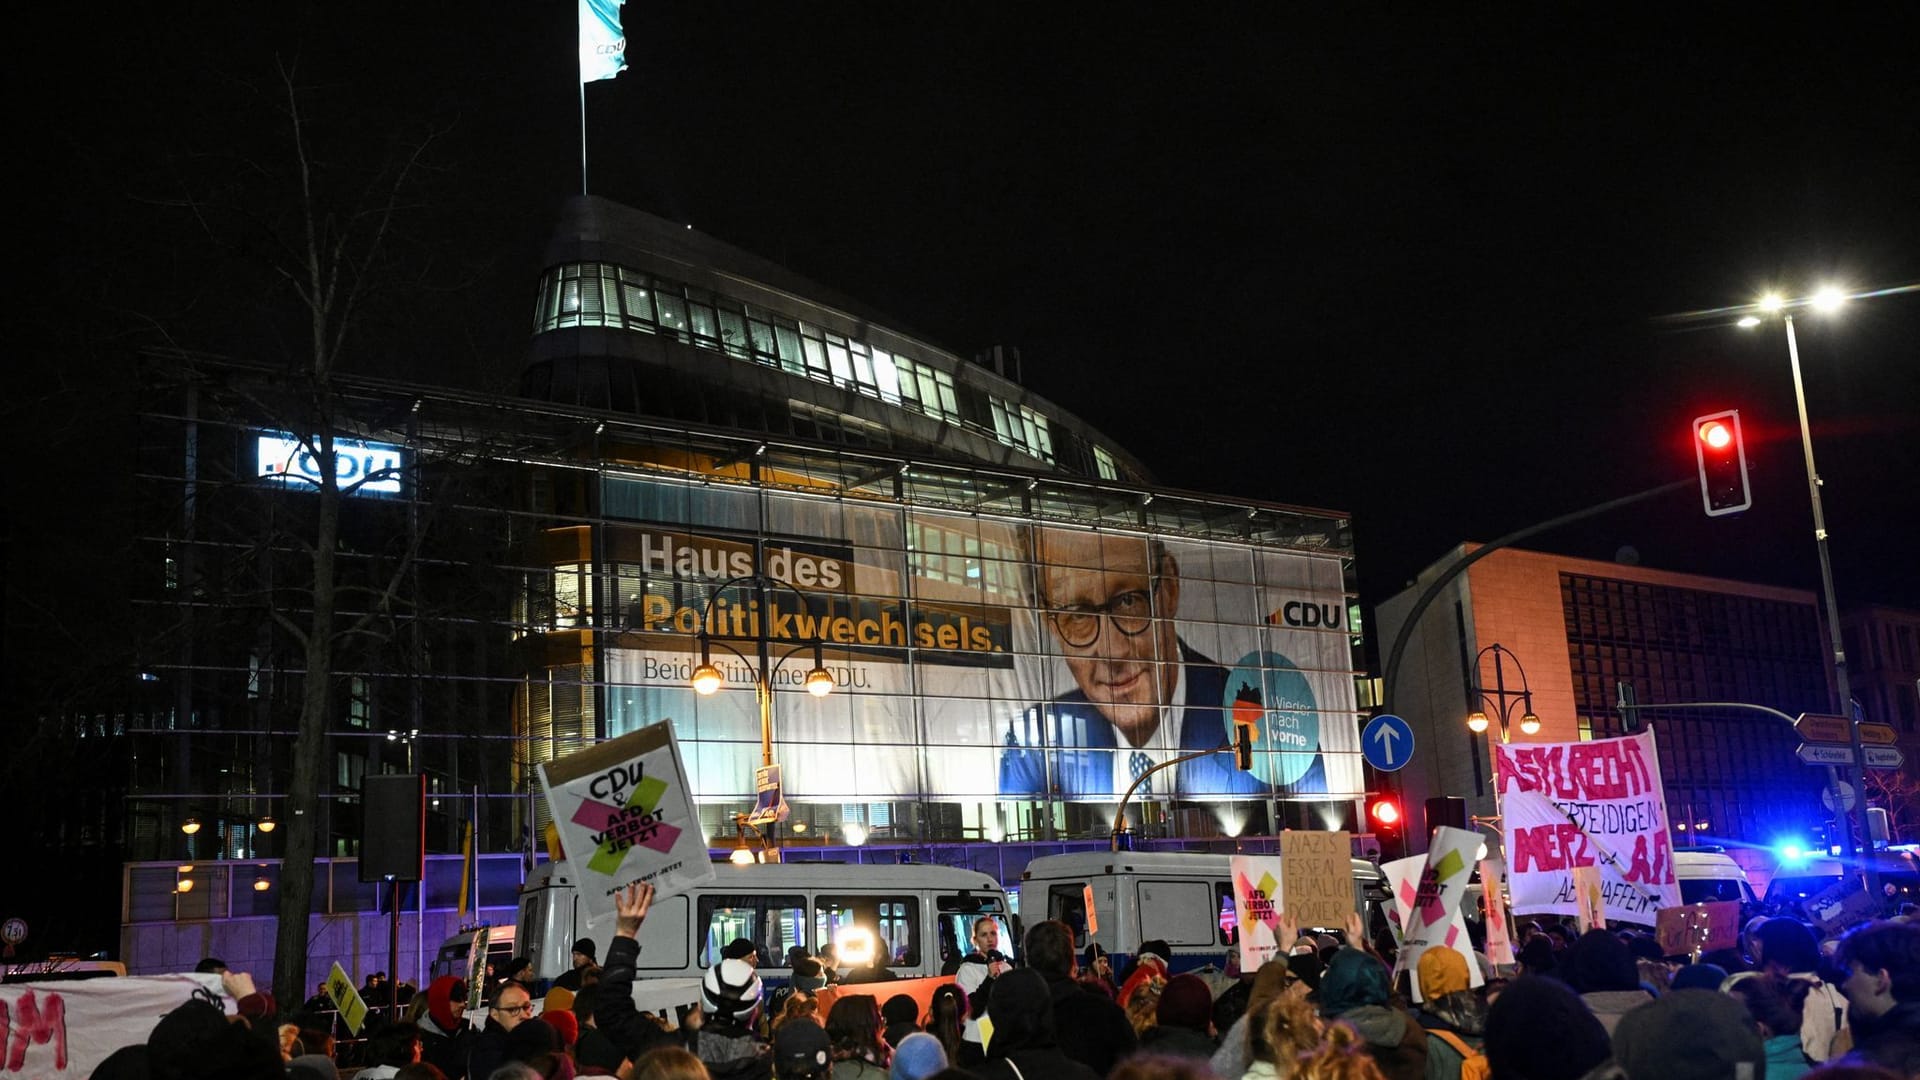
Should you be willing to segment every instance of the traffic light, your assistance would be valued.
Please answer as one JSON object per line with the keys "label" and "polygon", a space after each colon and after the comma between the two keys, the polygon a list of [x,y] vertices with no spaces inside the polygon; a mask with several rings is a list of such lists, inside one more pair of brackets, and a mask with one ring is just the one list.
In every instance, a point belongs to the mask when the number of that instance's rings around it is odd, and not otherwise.
{"label": "traffic light", "polygon": [[1254,726],[1250,724],[1236,724],[1235,759],[1237,768],[1244,771],[1250,771],[1253,767],[1253,736]]}
{"label": "traffic light", "polygon": [[1738,410],[1727,410],[1694,418],[1692,423],[1693,439],[1705,512],[1710,517],[1727,515],[1745,510],[1752,504]]}
{"label": "traffic light", "polygon": [[1396,800],[1390,797],[1380,797],[1371,804],[1369,812],[1371,820],[1380,832],[1394,832],[1398,830],[1402,817],[1400,808]]}

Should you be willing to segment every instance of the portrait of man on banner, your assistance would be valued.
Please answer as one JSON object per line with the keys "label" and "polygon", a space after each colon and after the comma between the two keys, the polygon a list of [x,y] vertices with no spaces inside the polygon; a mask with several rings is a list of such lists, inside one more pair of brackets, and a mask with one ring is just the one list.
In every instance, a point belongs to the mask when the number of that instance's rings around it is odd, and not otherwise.
{"label": "portrait of man on banner", "polygon": [[[1033,530],[1033,599],[1049,643],[1070,672],[1074,686],[1008,724],[1000,760],[999,794],[1010,797],[1069,798],[1117,796],[1149,769],[1186,753],[1217,748],[1228,741],[1243,697],[1255,723],[1266,713],[1259,686],[1233,677],[1236,672],[1186,641],[1179,617],[1184,586],[1180,561],[1162,542],[1144,538],[1041,527]],[[1204,756],[1151,776],[1135,797],[1266,794],[1272,786],[1256,772],[1238,770],[1230,753]],[[1299,790],[1324,789],[1324,773],[1316,758],[1310,769],[1320,777],[1299,776]],[[1257,629],[1248,627],[1246,647],[1257,648]]]}

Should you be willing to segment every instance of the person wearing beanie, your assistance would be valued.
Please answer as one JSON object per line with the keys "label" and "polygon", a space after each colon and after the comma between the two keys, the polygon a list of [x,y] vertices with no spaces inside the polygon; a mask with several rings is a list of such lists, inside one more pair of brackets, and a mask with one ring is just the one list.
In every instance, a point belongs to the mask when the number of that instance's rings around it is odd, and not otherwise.
{"label": "person wearing beanie", "polygon": [[758,968],[758,948],[753,942],[744,938],[736,938],[727,944],[722,950],[721,955],[723,959],[734,959],[746,961],[749,965]]}
{"label": "person wearing beanie", "polygon": [[[993,1033],[986,1047],[987,1060],[973,1071],[983,1080],[1095,1080],[1104,1075],[1063,1053],[1056,1041],[1054,1015],[1048,981],[1037,969],[1015,969],[995,978],[987,1011]],[[1055,922],[1068,943],[1067,954],[1071,963],[1071,930]]]}
{"label": "person wearing beanie", "polygon": [[1631,1080],[1716,1080],[1737,1075],[1738,1065],[1749,1064],[1753,1076],[1772,1075],[1765,1072],[1766,1052],[1760,1032],[1743,1003],[1729,995],[1702,990],[1678,990],[1635,1009],[1623,1016],[1613,1035],[1613,1058]]}
{"label": "person wearing beanie", "polygon": [[1641,986],[1638,969],[1627,946],[1612,932],[1594,928],[1579,936],[1560,957],[1558,975],[1577,991],[1611,1036],[1622,1016],[1653,999],[1652,995]]}
{"label": "person wearing beanie", "polygon": [[1709,963],[1694,963],[1682,967],[1671,976],[1669,983],[1669,990],[1696,989],[1717,990],[1729,979],[1729,973],[1721,966]]}
{"label": "person wearing beanie", "polygon": [[1352,946],[1343,946],[1335,952],[1319,982],[1319,1005],[1322,1015],[1330,1020],[1339,1020],[1355,1027],[1386,1080],[1424,1080],[1426,1072],[1427,1035],[1411,1015],[1393,1006],[1388,970],[1378,958]]}
{"label": "person wearing beanie", "polygon": [[528,1063],[543,1054],[556,1052],[563,1049],[559,1033],[544,1017],[530,1018],[519,1024],[508,1033],[505,1044],[506,1060]]}
{"label": "person wearing beanie", "polygon": [[541,1017],[554,1031],[559,1039],[563,1050],[571,1054],[576,1046],[579,1036],[579,1023],[575,1014],[567,1009],[543,1011]]}
{"label": "person wearing beanie", "polygon": [[591,938],[581,938],[574,943],[571,956],[571,968],[554,980],[554,986],[577,993],[580,989],[585,972],[597,964],[597,946]]}
{"label": "person wearing beanie", "polygon": [[774,1036],[772,1048],[773,1072],[776,1080],[825,1080],[833,1071],[831,1040],[820,1024],[808,1019],[798,1019],[781,1026]]}
{"label": "person wearing beanie", "polygon": [[889,1069],[889,1080],[925,1080],[947,1068],[949,1063],[944,1048],[938,1038],[925,1032],[915,1032],[905,1036],[896,1047]]}
{"label": "person wearing beanie", "polygon": [[1141,1036],[1140,1045],[1142,1052],[1168,1056],[1209,1060],[1219,1047],[1212,1021],[1213,996],[1204,979],[1190,973],[1182,973],[1169,979],[1162,991],[1156,1009],[1156,1025]]}
{"label": "person wearing beanie", "polygon": [[1612,1051],[1605,1028],[1573,990],[1556,979],[1528,975],[1512,980],[1488,1009],[1483,1047],[1494,1076],[1507,1080],[1579,1080],[1608,1067]]}
{"label": "person wearing beanie", "polygon": [[1171,960],[1171,947],[1162,939],[1152,939],[1142,942],[1136,954],[1134,965],[1120,989],[1117,1000],[1124,1009],[1138,989],[1155,978],[1166,979]]}
{"label": "person wearing beanie", "polygon": [[1022,951],[1029,970],[1039,975],[1047,989],[1053,1041],[1066,1058],[1079,1062],[1101,1076],[1108,1074],[1117,1062],[1137,1049],[1138,1041],[1128,1017],[1118,1004],[1082,987],[1074,977],[1076,957],[1071,929],[1057,919],[1035,923],[1026,933]]}
{"label": "person wearing beanie", "polygon": [[1803,1051],[1816,1064],[1831,1057],[1837,1033],[1847,1028],[1845,1000],[1838,987],[1825,983],[1818,974],[1822,959],[1817,939],[1807,925],[1791,918],[1776,917],[1768,919],[1753,930],[1750,940],[1755,969],[1770,975],[1807,982],[1810,988],[1803,1010],[1801,1033]]}
{"label": "person wearing beanie", "polygon": [[1428,1034],[1428,1071],[1430,1076],[1458,1077],[1466,1060],[1481,1056],[1485,1029],[1485,1006],[1471,988],[1469,971],[1465,958],[1454,948],[1436,947],[1423,950],[1415,966],[1422,1003],[1415,1017]]}
{"label": "person wearing beanie", "polygon": [[906,994],[894,994],[881,1005],[881,1016],[884,1024],[883,1037],[889,1047],[897,1048],[903,1038],[920,1030],[918,1024],[919,1007],[914,998]]}
{"label": "person wearing beanie", "polygon": [[1089,942],[1081,959],[1076,979],[1089,989],[1102,994],[1110,1000],[1118,1000],[1118,991],[1108,951],[1097,943]]}
{"label": "person wearing beanie", "polygon": [[702,982],[701,1007],[705,1018],[688,1038],[688,1048],[706,1065],[714,1080],[731,1080],[764,1077],[769,1072],[771,1047],[757,1038],[754,1028],[761,1006],[762,984],[753,966],[744,958],[727,958],[709,968]]}

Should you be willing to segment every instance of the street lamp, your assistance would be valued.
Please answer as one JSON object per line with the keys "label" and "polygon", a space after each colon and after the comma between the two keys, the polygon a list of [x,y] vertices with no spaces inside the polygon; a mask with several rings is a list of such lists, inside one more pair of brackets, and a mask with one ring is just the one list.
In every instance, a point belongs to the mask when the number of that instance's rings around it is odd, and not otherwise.
{"label": "street lamp", "polygon": [[[783,588],[797,598],[812,622],[810,598],[789,583],[758,574],[735,576],[715,588],[703,607],[696,635],[700,646],[700,661],[689,678],[695,692],[705,697],[716,693],[726,682],[725,674],[712,662],[712,650],[716,645],[739,658],[753,674],[760,717],[763,768],[772,769],[774,762],[772,745],[774,693],[772,684],[782,666],[794,656],[811,649],[812,666],[802,681],[805,689],[813,697],[825,697],[836,687],[832,674],[824,668],[823,639],[817,636],[792,647],[775,659],[767,628],[770,590]],[[757,601],[757,613],[748,620],[753,633],[714,633],[713,608],[725,592],[741,583],[753,586]],[[756,649],[755,657],[750,657],[728,641],[754,642]],[[735,627],[742,621],[735,616]]]}
{"label": "street lamp", "polygon": [[[1825,612],[1840,709],[1847,710],[1851,699],[1849,676],[1835,593],[1822,502],[1822,483],[1815,465],[1793,315],[1796,309],[1811,307],[1826,313],[1836,312],[1851,297],[1837,286],[1827,285],[1806,298],[1788,299],[1772,292],[1756,301],[1757,311],[1780,317],[1785,331],[1794,390],[1820,570]],[[1855,801],[1856,825],[1862,842],[1871,847],[1871,832],[1867,812],[1866,789],[1861,737],[1857,723],[1848,723],[1853,761],[1848,777],[1856,785],[1859,796]],[[1878,873],[1870,858],[1863,861],[1868,894],[1878,894]],[[1852,832],[1842,829],[1845,853],[1851,857],[1855,849]],[[1758,326],[1759,320],[1751,315],[1739,321],[1742,326]],[[1837,790],[1838,768],[1829,768]]]}
{"label": "street lamp", "polygon": [[[1476,698],[1475,705],[1490,705],[1499,718],[1501,743],[1509,742],[1513,707],[1517,702],[1523,709],[1518,721],[1520,732],[1530,736],[1539,733],[1542,721],[1532,708],[1530,687],[1524,669],[1513,652],[1496,642],[1481,650],[1475,657],[1472,690]],[[1490,725],[1489,715],[1484,709],[1476,708],[1466,717],[1466,727],[1476,735],[1485,733]],[[1484,658],[1489,653],[1493,653],[1495,666],[1495,687],[1490,692],[1480,683],[1480,673]],[[1509,661],[1514,665],[1522,681],[1522,688],[1517,691],[1507,691],[1504,679],[1504,663]]]}

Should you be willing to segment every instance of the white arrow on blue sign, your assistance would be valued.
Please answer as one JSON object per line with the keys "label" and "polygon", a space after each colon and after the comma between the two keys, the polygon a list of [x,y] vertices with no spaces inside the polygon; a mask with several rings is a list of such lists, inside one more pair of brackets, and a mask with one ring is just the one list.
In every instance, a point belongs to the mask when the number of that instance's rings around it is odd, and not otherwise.
{"label": "white arrow on blue sign", "polygon": [[1382,714],[1372,719],[1363,730],[1361,739],[1363,755],[1368,764],[1381,771],[1398,771],[1410,761],[1414,746],[1414,735],[1408,722],[1394,714]]}

